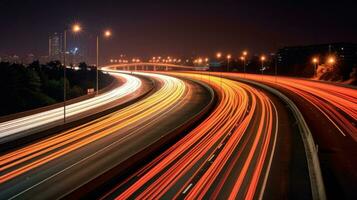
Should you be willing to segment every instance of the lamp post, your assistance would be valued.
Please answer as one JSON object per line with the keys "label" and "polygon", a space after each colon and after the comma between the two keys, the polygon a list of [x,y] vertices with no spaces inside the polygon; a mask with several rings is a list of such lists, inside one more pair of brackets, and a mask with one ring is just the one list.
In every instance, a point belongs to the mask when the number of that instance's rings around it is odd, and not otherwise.
{"label": "lamp post", "polygon": [[[64,98],[63,105],[64,103],[63,115],[64,115],[63,119],[64,125],[66,122],[66,92],[67,94],[66,87],[66,62],[67,44],[67,29],[65,29],[64,32],[64,46],[63,51],[64,49],[63,62],[63,76],[64,80],[63,81],[63,88],[64,86],[63,93],[63,100]],[[73,24],[71,28],[71,32],[76,33],[80,32],[81,30],[81,26],[78,24]]]}
{"label": "lamp post", "polygon": [[[266,59],[266,58],[263,54],[260,59],[262,64],[261,68],[262,74],[263,76],[264,66],[264,62]],[[263,77],[262,76],[262,78],[263,78]]]}
{"label": "lamp post", "polygon": [[[218,61],[219,61],[219,60],[222,56],[222,55],[219,51],[217,54],[216,52],[216,57]],[[220,86],[222,89],[222,71],[221,69],[220,76]]]}
{"label": "lamp post", "polygon": [[244,77],[245,75],[245,58],[246,57],[242,56],[241,55],[240,60],[242,60],[243,67],[244,73]]}
{"label": "lamp post", "polygon": [[200,80],[202,80],[202,69],[201,68],[203,60],[202,58],[198,58],[197,60],[199,72],[201,76],[200,75]]}
{"label": "lamp post", "polygon": [[317,67],[319,60],[317,57],[314,57],[312,60],[312,61],[314,64],[314,77],[318,76],[317,75]]}
{"label": "lamp post", "polygon": [[240,58],[244,58],[242,59],[243,61],[243,65],[244,75],[246,78],[246,58],[248,54],[248,52],[247,51],[243,51],[242,54],[244,55]]}
{"label": "lamp post", "polygon": [[227,72],[229,72],[229,67],[231,56],[229,53],[227,56]]}
{"label": "lamp post", "polygon": [[[98,73],[99,65],[99,37],[97,34],[96,41],[96,95],[98,95],[99,91],[99,71]],[[109,30],[105,30],[103,35],[105,36],[103,37],[109,38],[112,34],[113,33]]]}
{"label": "lamp post", "polygon": [[328,61],[328,65],[329,63],[332,67],[334,65],[336,61],[334,57],[333,56],[329,56]]}

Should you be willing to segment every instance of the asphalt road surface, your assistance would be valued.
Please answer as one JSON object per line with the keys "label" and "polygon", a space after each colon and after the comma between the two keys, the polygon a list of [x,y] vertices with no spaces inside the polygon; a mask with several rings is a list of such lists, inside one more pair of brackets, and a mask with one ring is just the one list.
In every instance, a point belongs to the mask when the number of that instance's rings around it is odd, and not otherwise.
{"label": "asphalt road surface", "polygon": [[[205,82],[215,89],[219,97],[218,105],[214,111],[200,124],[183,138],[149,163],[124,180],[118,180],[118,184],[102,197],[106,199],[142,199],[205,198],[220,199],[231,198],[235,199],[267,197],[293,197],[310,198],[311,194],[305,155],[301,142],[292,142],[295,138],[289,132],[293,132],[294,127],[290,121],[289,112],[283,103],[269,94],[244,83],[201,74],[179,73],[168,73],[172,75],[190,78]],[[294,171],[289,168],[294,163],[300,169]],[[273,186],[269,184],[275,181],[280,181]],[[291,184],[293,178],[297,178],[295,184]],[[296,195],[296,190],[301,193]],[[283,161],[279,165],[277,161]]]}
{"label": "asphalt road surface", "polygon": [[[112,75],[116,78],[123,80],[124,84],[107,92],[91,98],[75,103],[66,106],[66,114],[67,122],[77,120],[85,116],[88,116],[101,109],[107,109],[106,105],[116,101],[132,94],[139,90],[142,85],[140,78],[125,74],[117,74],[113,73]],[[2,122],[0,124],[0,144],[4,143],[35,133],[48,129],[55,126],[63,124],[64,112],[64,108],[62,107],[53,109],[37,113],[8,121]]]}
{"label": "asphalt road surface", "polygon": [[[340,85],[322,82],[296,78],[267,76],[243,74],[230,74],[229,77],[241,78],[245,78],[266,84],[277,89],[294,101],[302,113],[313,135],[315,143],[318,145],[318,154],[327,197],[333,199],[357,199],[357,194],[355,190],[357,178],[357,105],[357,89],[352,87],[347,87]],[[228,76],[224,72],[223,76]]]}
{"label": "asphalt road surface", "polygon": [[159,85],[159,89],[144,99],[109,115],[97,119],[91,122],[58,134],[6,153],[0,156],[0,198],[5,199],[23,198],[40,199],[50,199],[62,197],[66,195],[128,159],[137,153],[151,145],[181,124],[185,123],[206,107],[212,100],[212,95],[206,88],[198,84],[163,75],[147,74],[140,74],[156,79]]}

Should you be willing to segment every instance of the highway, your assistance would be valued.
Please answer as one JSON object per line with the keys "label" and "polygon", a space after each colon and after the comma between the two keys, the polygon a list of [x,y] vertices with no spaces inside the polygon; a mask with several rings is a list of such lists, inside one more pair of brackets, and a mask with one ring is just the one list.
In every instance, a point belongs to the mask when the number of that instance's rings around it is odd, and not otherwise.
{"label": "highway", "polygon": [[[325,184],[327,197],[335,199],[339,198],[352,199],[356,199],[357,195],[355,191],[355,183],[357,179],[357,144],[357,90],[355,88],[329,83],[296,78],[267,76],[244,74],[223,73],[223,76],[235,79],[248,79],[263,83],[282,92],[294,102],[302,113],[310,129],[317,147],[323,179]],[[213,73],[218,76],[221,73]]]}
{"label": "highway", "polygon": [[[149,163],[125,179],[118,178],[117,185],[104,195],[103,199],[189,199],[228,199],[260,198],[264,196],[270,171],[274,157],[277,141],[279,142],[279,149],[286,150],[280,145],[287,141],[291,142],[291,139],[278,139],[279,125],[279,114],[277,108],[268,95],[264,92],[246,84],[235,81],[200,74],[180,73],[168,73],[180,77],[187,77],[205,82],[215,89],[219,97],[218,105],[210,115],[192,131]],[[296,181],[304,180],[299,189],[309,196],[309,183],[304,154],[302,150],[302,167],[296,175],[301,177]],[[278,192],[269,192],[275,194],[284,193],[283,197],[287,197],[289,191],[275,188]],[[283,131],[290,131],[292,127],[280,126]],[[279,153],[275,157],[279,159],[288,155]],[[285,170],[291,163],[283,164]],[[285,109],[280,104],[279,109]],[[290,122],[283,119],[285,123]],[[267,196],[273,197],[271,194]]]}
{"label": "highway", "polygon": [[[159,87],[145,98],[136,103],[111,114],[72,129],[0,155],[0,197],[9,198],[53,198],[66,197],[77,190],[86,191],[88,185],[104,184],[97,178],[110,171],[108,180],[115,183],[105,190],[102,199],[190,199],[194,198],[231,199],[275,198],[284,199],[290,198],[309,199],[315,195],[306,152],[297,124],[301,123],[295,119],[289,106],[278,97],[253,84],[244,83],[246,79],[261,83],[282,92],[295,103],[303,115],[316,143],[327,197],[355,199],[354,187],[357,174],[355,169],[357,152],[356,139],[357,94],[355,89],[303,79],[280,77],[227,73],[187,72],[160,72],[122,72],[153,78]],[[176,128],[189,122],[212,101],[212,94],[208,95],[208,89],[189,80],[198,81],[210,86],[216,93],[218,100],[212,112],[190,132],[182,131],[178,141],[168,147],[155,147]],[[128,171],[128,162],[133,166],[143,166],[123,176],[111,174],[111,170],[118,167],[122,171]],[[159,149],[159,153],[151,160],[137,160],[137,158],[145,159],[149,150],[154,152]],[[104,69],[115,74],[116,70]],[[48,189],[48,185],[56,185]]]}
{"label": "highway", "polygon": [[131,105],[111,114],[69,130],[6,153],[0,156],[0,197],[4,199],[25,198],[35,199],[40,198],[50,199],[62,197],[66,195],[121,163],[154,143],[178,126],[185,123],[206,107],[212,98],[209,92],[202,86],[177,79],[170,76],[140,73],[157,81],[158,89],[147,97]]}
{"label": "highway", "polygon": [[[29,134],[38,132],[63,123],[63,119],[64,111],[63,107],[58,108],[38,113],[23,117],[0,123],[0,143],[3,143],[20,138]],[[111,73],[115,77],[124,80],[124,84],[110,91],[105,93],[86,100],[71,104],[66,106],[66,112],[67,122],[74,118],[78,121],[79,115],[107,104],[134,93],[140,88],[142,84],[140,79],[136,77],[130,75],[124,74],[119,74]]]}

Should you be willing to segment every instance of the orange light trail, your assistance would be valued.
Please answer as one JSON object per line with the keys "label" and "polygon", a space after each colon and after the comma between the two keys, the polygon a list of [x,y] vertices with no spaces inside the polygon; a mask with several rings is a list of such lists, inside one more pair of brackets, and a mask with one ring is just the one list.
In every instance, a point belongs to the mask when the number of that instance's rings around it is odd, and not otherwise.
{"label": "orange light trail", "polygon": [[212,198],[209,194],[213,193],[215,198],[222,198],[229,197],[234,199],[241,196],[251,199],[265,188],[259,186],[262,181],[263,174],[270,173],[266,169],[270,164],[267,159],[273,152],[277,131],[276,123],[277,113],[274,105],[264,93],[245,84],[226,79],[204,75],[185,73],[168,73],[172,75],[180,76],[202,81],[208,84],[218,92],[219,100],[216,109],[199,125],[178,142],[136,173],[113,189],[108,195],[110,195],[124,186],[125,190],[120,193],[116,198],[121,199],[133,198],[138,199],[157,199],[164,198],[173,199]]}
{"label": "orange light trail", "polygon": [[[186,86],[184,82],[175,78],[161,75],[147,74],[162,82],[162,87],[156,92],[145,99],[123,109],[98,119],[94,121],[72,129],[51,137],[5,154],[0,156],[0,184],[29,171],[37,167],[45,164],[55,159],[74,151],[91,143],[99,140],[135,123],[148,123],[153,120],[158,116],[178,104],[180,100],[187,92]],[[130,135],[123,135],[120,139],[124,139]]]}
{"label": "orange light trail", "polygon": [[[257,81],[271,84],[279,86],[299,95],[314,106],[326,116],[344,136],[349,135],[357,143],[357,90],[353,88],[338,86],[340,85],[331,84],[315,81],[285,77],[280,77],[266,76],[246,74],[245,78]],[[224,76],[239,77],[241,74],[224,74]]]}

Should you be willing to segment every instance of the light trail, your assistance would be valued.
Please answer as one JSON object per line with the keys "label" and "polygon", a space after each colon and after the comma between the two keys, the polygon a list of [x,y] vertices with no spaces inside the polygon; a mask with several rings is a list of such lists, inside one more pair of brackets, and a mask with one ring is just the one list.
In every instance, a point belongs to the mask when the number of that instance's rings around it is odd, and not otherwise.
{"label": "light trail", "polygon": [[255,196],[259,196],[264,188],[265,178],[271,163],[271,158],[276,140],[277,129],[276,125],[277,115],[274,105],[265,94],[245,84],[225,79],[205,75],[172,73],[174,75],[197,79],[211,85],[218,93],[220,99],[216,108],[207,119],[203,121],[200,125],[150,163],[121,183],[104,197],[113,196],[118,193],[117,199],[126,199],[130,198],[141,199],[195,199],[210,198],[214,199],[225,198],[237,199],[244,198],[251,199]]}
{"label": "light trail", "polygon": [[[320,112],[324,114],[329,121],[337,128],[343,136],[350,135],[353,140],[357,143],[357,91],[356,89],[315,81],[285,77],[264,76],[247,74],[245,77],[248,79],[271,84],[284,88],[300,96],[317,108]],[[239,77],[239,74],[226,74],[223,76],[230,76]]]}
{"label": "light trail", "polygon": [[[141,86],[141,80],[133,76],[125,74],[118,74],[112,73],[113,76],[117,76],[125,80],[125,83],[119,87],[115,89],[95,97],[79,102],[72,104],[66,106],[66,117],[70,117],[89,110],[94,109],[114,101],[118,99],[133,93],[138,90]],[[50,110],[20,118],[1,123],[0,124],[0,138],[4,138],[11,135],[15,134],[31,129],[55,122],[63,119],[63,107]]]}
{"label": "light trail", "polygon": [[[164,75],[148,74],[144,74],[157,79],[162,83],[162,87],[153,94],[145,99],[123,109],[89,123],[83,125],[27,146],[0,156],[0,184],[8,181],[29,171],[67,154],[101,139],[115,133],[125,128],[138,126],[138,124],[148,124],[153,121],[157,116],[161,115],[179,104],[179,102],[187,92],[185,83],[178,79]],[[122,141],[132,133],[120,135]]]}

